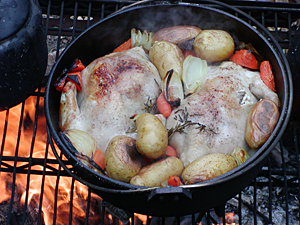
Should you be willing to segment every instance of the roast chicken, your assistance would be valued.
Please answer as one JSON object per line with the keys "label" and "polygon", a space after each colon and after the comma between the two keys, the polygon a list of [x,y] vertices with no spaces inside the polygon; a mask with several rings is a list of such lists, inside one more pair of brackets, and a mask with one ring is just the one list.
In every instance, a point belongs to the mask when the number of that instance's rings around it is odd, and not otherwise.
{"label": "roast chicken", "polygon": [[[272,100],[278,107],[279,101],[277,94],[268,88],[261,80],[258,72],[254,72],[244,68],[230,61],[226,61],[217,66],[208,66],[207,78],[204,87],[197,92],[184,99],[179,107],[173,110],[166,122],[167,129],[177,130],[169,140],[169,144],[176,149],[179,157],[186,166],[194,160],[210,153],[221,153],[230,154],[237,145],[249,151],[249,147],[244,138],[246,127],[247,117],[250,110],[258,100],[266,98]],[[186,127],[180,131],[180,128]]]}
{"label": "roast chicken", "polygon": [[147,55],[141,47],[136,47],[123,52],[109,54],[95,60],[86,67],[82,72],[82,91],[77,93],[76,87],[72,82],[68,82],[62,91],[60,103],[59,124],[62,131],[69,129],[78,129],[87,132],[96,140],[97,148],[104,152],[109,142],[115,136],[120,135],[135,136],[134,132],[130,132],[136,127],[130,117],[137,113],[143,113],[148,102],[155,101],[160,92],[160,88],[161,78],[156,68],[149,60]]}

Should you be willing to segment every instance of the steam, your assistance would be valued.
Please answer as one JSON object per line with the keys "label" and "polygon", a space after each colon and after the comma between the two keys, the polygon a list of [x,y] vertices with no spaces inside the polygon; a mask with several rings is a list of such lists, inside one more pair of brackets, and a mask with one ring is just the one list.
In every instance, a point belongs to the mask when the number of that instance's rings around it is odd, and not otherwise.
{"label": "steam", "polygon": [[[132,23],[137,26],[134,28],[155,32],[163,28],[178,25],[192,25],[200,27],[202,29],[220,29],[229,31],[234,29],[236,27],[233,19],[223,14],[206,7],[199,7],[195,5],[188,4],[184,5],[154,6],[149,7],[141,8],[137,10],[139,18]],[[131,14],[132,12],[128,13]]]}
{"label": "steam", "polygon": [[90,30],[76,44],[73,49],[73,55],[82,55],[82,51],[86,49],[94,49],[82,57],[82,59],[86,64],[94,59],[112,52],[114,48],[115,48],[130,38],[130,32],[132,28],[138,29],[142,31],[146,30],[154,33],[163,28],[178,25],[191,25],[196,26],[202,29],[218,29],[227,31],[234,39],[236,46],[238,46],[239,38],[245,42],[249,40],[253,40],[255,36],[253,31],[231,15],[220,10],[197,4],[181,3],[176,5],[166,4],[142,6],[138,5],[132,8],[127,8],[118,12],[111,17],[106,18]]}

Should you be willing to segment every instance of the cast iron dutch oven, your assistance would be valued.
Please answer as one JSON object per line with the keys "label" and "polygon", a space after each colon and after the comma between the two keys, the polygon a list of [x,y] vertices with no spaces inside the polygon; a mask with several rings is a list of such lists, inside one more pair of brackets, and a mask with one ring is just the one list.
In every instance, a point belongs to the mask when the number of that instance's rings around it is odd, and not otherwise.
{"label": "cast iron dutch oven", "polygon": [[[200,4],[161,2],[156,2],[152,4],[137,4],[117,12],[101,21],[84,32],[64,51],[53,68],[47,86],[45,100],[45,107],[49,133],[57,146],[68,159],[68,163],[73,165],[72,171],[68,170],[64,161],[57,157],[61,164],[69,174],[90,187],[105,200],[116,206],[128,211],[157,216],[169,216],[182,215],[204,211],[223,204],[238,193],[254,179],[266,161],[267,156],[278,141],[283,133],[290,115],[292,99],[292,83],[289,67],[280,47],[268,31],[252,18],[238,10],[222,3],[210,2],[231,10],[246,18],[255,25],[255,29],[244,21],[214,7]],[[270,60],[274,71],[276,82],[276,89],[281,102],[279,122],[268,141],[245,163],[229,172],[218,177],[201,183],[177,187],[153,188],[135,186],[117,181],[103,176],[93,171],[76,159],[59,135],[58,117],[60,97],[60,93],[54,87],[55,81],[63,69],[72,63],[75,57],[81,59],[85,66],[95,59],[111,52],[117,46],[129,38],[131,28],[135,28],[154,32],[164,27],[172,26],[175,25],[196,25],[203,29],[225,29],[237,40],[241,40],[247,43],[252,43],[265,59]],[[50,141],[53,148],[54,142]],[[54,153],[58,156],[55,149]]]}
{"label": "cast iron dutch oven", "polygon": [[37,0],[1,0],[0,3],[0,83],[0,111],[12,107],[26,99],[30,95],[31,95],[40,84],[44,76],[47,64],[47,49],[46,36],[42,22],[42,13],[39,4]]}

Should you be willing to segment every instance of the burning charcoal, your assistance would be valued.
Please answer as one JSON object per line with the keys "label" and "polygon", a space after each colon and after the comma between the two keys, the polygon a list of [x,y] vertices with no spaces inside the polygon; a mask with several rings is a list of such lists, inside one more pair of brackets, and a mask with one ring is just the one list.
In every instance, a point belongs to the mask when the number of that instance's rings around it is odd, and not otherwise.
{"label": "burning charcoal", "polygon": [[[20,225],[19,224],[27,225],[46,224],[44,223],[43,214],[40,219],[41,220],[38,220],[37,209],[38,209],[37,200],[31,201],[30,202],[27,207],[28,207],[25,213],[25,221],[23,221],[23,212],[24,214],[23,206],[20,201],[19,201],[17,196],[15,196],[15,198],[14,202],[12,206],[12,209],[9,213],[10,201],[4,201],[0,203],[0,224]],[[10,217],[10,223],[8,223],[8,214],[11,213],[9,219]]]}
{"label": "burning charcoal", "polygon": [[186,216],[181,220],[180,224],[183,225],[191,225],[192,224],[192,220],[191,216]]}
{"label": "burning charcoal", "polygon": [[129,212],[115,206],[103,200],[102,199],[102,203],[106,208],[106,209],[109,213],[110,214],[118,219],[124,224],[129,224],[129,219],[131,216],[131,214]]}
{"label": "burning charcoal", "polygon": [[196,213],[195,215],[194,213],[194,218],[198,218],[197,220],[193,221],[193,219],[192,215],[187,215],[182,217],[180,223],[180,225],[188,225],[197,224],[199,223],[198,219],[201,220],[204,215],[204,213]]}
{"label": "burning charcoal", "polygon": [[175,224],[176,218],[174,217],[152,217],[150,225],[158,225],[162,224],[167,225],[171,225]]}
{"label": "burning charcoal", "polygon": [[233,208],[238,208],[239,206],[238,195],[236,195],[236,196],[227,201],[227,203],[225,204],[235,207]]}
{"label": "burning charcoal", "polygon": [[237,218],[236,214],[232,213],[234,212],[230,212],[226,214],[225,217],[226,223],[232,224],[233,222],[234,224],[237,219],[236,216]]}
{"label": "burning charcoal", "polygon": [[[195,214],[195,217],[196,219],[193,223],[192,218],[193,217],[186,217],[181,221],[180,225],[185,225],[200,224],[204,225],[215,224],[223,224],[222,221],[222,219],[225,214],[222,216],[217,215],[220,214],[224,213],[225,206],[223,205],[216,209],[212,209],[207,212],[203,213],[199,213]],[[219,212],[220,211],[222,212]],[[218,214],[217,213],[218,211]]]}
{"label": "burning charcoal", "polygon": [[287,150],[284,147],[280,148],[280,143],[277,143],[273,150],[270,153],[270,158],[273,166],[274,165],[276,167],[281,166],[283,163],[282,153],[283,153],[284,161],[284,163],[287,163],[289,160],[289,154]]}
{"label": "burning charcoal", "polygon": [[217,207],[215,207],[213,212],[215,213],[217,217],[224,217],[225,215],[225,205],[223,204]]}

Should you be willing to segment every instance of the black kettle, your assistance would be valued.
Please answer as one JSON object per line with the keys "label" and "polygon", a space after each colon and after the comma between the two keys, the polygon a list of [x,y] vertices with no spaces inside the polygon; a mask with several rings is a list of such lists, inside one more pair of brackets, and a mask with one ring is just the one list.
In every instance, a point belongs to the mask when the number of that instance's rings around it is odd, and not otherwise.
{"label": "black kettle", "polygon": [[7,109],[16,105],[23,101],[32,94],[41,83],[43,79],[47,65],[47,59],[48,55],[46,38],[46,34],[42,22],[42,14],[41,9],[37,0],[0,0],[0,111]]}

